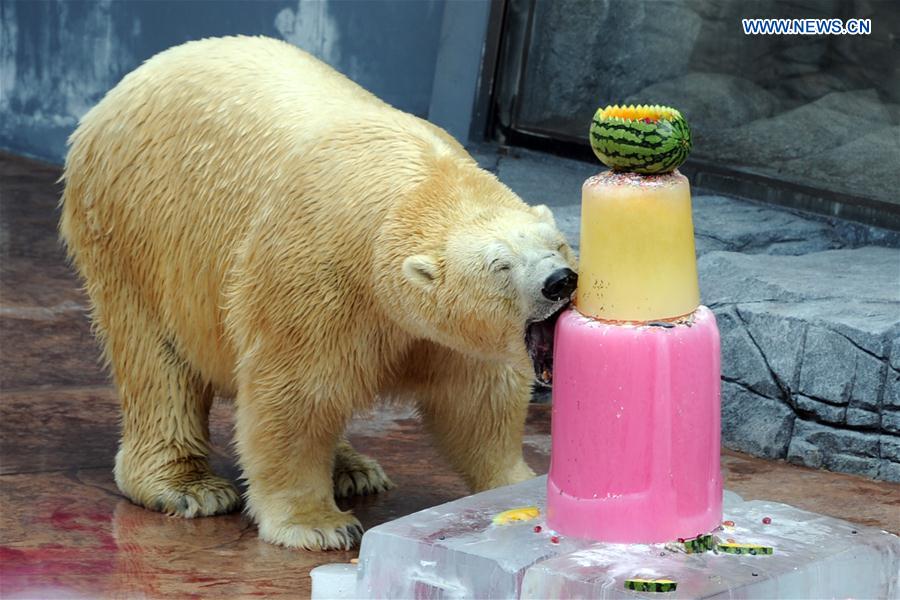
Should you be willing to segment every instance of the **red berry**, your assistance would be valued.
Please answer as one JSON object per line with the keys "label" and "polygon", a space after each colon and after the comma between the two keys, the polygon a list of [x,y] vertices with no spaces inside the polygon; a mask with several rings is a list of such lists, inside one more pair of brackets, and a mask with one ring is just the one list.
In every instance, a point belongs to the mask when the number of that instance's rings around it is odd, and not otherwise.
{"label": "red berry", "polygon": [[534,526],[533,530],[535,533],[539,533],[542,531],[542,527],[539,525],[535,525],[537,526]]}
{"label": "red berry", "polygon": [[559,537],[557,536],[552,536],[550,541],[554,544],[558,544],[559,542]]}
{"label": "red berry", "polygon": [[723,525],[727,527],[734,527],[735,525],[734,521],[728,520],[727,520],[723,522]]}
{"label": "red berry", "polygon": [[771,524],[772,521],[770,517],[767,516],[762,519],[762,523],[765,524]]}
{"label": "red berry", "polygon": [[683,538],[679,538],[677,539],[678,543],[685,543],[685,539]]}

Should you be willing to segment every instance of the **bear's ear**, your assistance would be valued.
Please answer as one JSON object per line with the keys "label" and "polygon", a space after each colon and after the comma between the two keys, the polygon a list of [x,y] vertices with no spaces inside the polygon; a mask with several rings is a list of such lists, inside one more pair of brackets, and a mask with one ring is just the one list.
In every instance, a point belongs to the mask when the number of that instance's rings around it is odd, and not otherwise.
{"label": "bear's ear", "polygon": [[421,254],[411,256],[406,258],[403,263],[403,275],[413,284],[426,289],[430,287],[434,282],[437,276],[438,268],[436,261],[430,256]]}
{"label": "bear's ear", "polygon": [[554,217],[551,210],[545,205],[537,205],[532,208],[533,213],[541,219],[555,227],[556,225]]}

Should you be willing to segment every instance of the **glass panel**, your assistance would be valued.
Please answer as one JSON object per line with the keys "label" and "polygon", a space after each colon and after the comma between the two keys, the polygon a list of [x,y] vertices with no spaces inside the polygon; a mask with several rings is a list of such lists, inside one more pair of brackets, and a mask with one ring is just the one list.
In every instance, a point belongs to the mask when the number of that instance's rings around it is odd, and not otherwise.
{"label": "glass panel", "polygon": [[[532,22],[524,47],[525,57],[509,127],[517,131],[586,144],[590,118],[598,106],[616,102],[668,104],[681,109],[694,131],[694,158],[725,167],[838,193],[900,205],[900,58],[895,37],[900,30],[900,2],[853,0],[765,0],[754,2],[695,0],[537,0],[530,5]],[[757,17],[795,19],[871,19],[870,35],[745,35],[741,19]]]}

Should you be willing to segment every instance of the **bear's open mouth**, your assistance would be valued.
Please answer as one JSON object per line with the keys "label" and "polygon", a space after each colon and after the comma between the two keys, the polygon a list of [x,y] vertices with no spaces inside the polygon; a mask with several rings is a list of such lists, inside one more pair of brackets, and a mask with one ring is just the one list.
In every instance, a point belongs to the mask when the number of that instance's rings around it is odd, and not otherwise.
{"label": "bear's open mouth", "polygon": [[552,382],[553,360],[553,344],[556,321],[563,310],[567,309],[567,303],[545,319],[528,323],[525,332],[525,344],[534,369],[536,382],[543,387],[550,387]]}

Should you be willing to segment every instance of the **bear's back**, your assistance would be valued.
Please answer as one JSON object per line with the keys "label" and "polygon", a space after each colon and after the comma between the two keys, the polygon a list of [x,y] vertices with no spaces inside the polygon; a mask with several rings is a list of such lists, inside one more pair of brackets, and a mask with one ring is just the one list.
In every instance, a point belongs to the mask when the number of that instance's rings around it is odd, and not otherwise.
{"label": "bear's back", "polygon": [[[290,195],[313,170],[316,187],[330,182],[343,190],[356,175],[369,183],[376,172],[393,174],[394,185],[416,181],[424,155],[451,155],[462,160],[471,160],[461,146],[444,131],[421,119],[396,110],[316,58],[285,42],[263,37],[225,37],[192,41],[157,54],[128,75],[85,115],[71,139],[64,178],[75,190],[85,185],[98,187],[89,196],[107,195],[106,203],[165,201],[159,183],[182,199],[202,200],[206,210],[218,207],[240,215],[266,201],[261,189],[271,196]],[[95,215],[104,220],[101,205]]]}
{"label": "bear's back", "polygon": [[222,307],[227,306],[226,287],[242,248],[273,235],[274,229],[285,229],[295,248],[310,249],[302,264],[311,270],[327,258],[332,266],[343,261],[357,269],[370,262],[370,243],[393,201],[424,178],[424,154],[449,154],[471,162],[463,149],[444,132],[422,120],[394,109],[312,56],[284,42],[266,38],[232,37],[194,41],[160,53],[126,76],[84,118],[70,139],[60,232],[93,297],[115,294],[122,285],[150,311],[165,318],[174,332],[188,332],[195,342],[183,350],[194,362],[222,372],[220,381],[230,369],[229,362],[199,355],[211,352],[225,340]]}
{"label": "bear's back", "polygon": [[284,120],[289,117],[304,117],[303,128],[310,131],[334,119],[335,115],[354,110],[387,109],[388,105],[327,65],[302,50],[283,41],[262,37],[233,36],[192,41],[161,52],[124,77],[99,104],[82,119],[82,125],[90,126],[94,120],[104,120],[114,104],[119,110],[117,118],[133,115],[149,116],[173,108],[186,117],[190,115],[203,117],[202,122],[208,125],[223,123],[230,127],[237,123],[235,117],[253,117],[268,121],[271,126],[278,128],[291,125]]}

